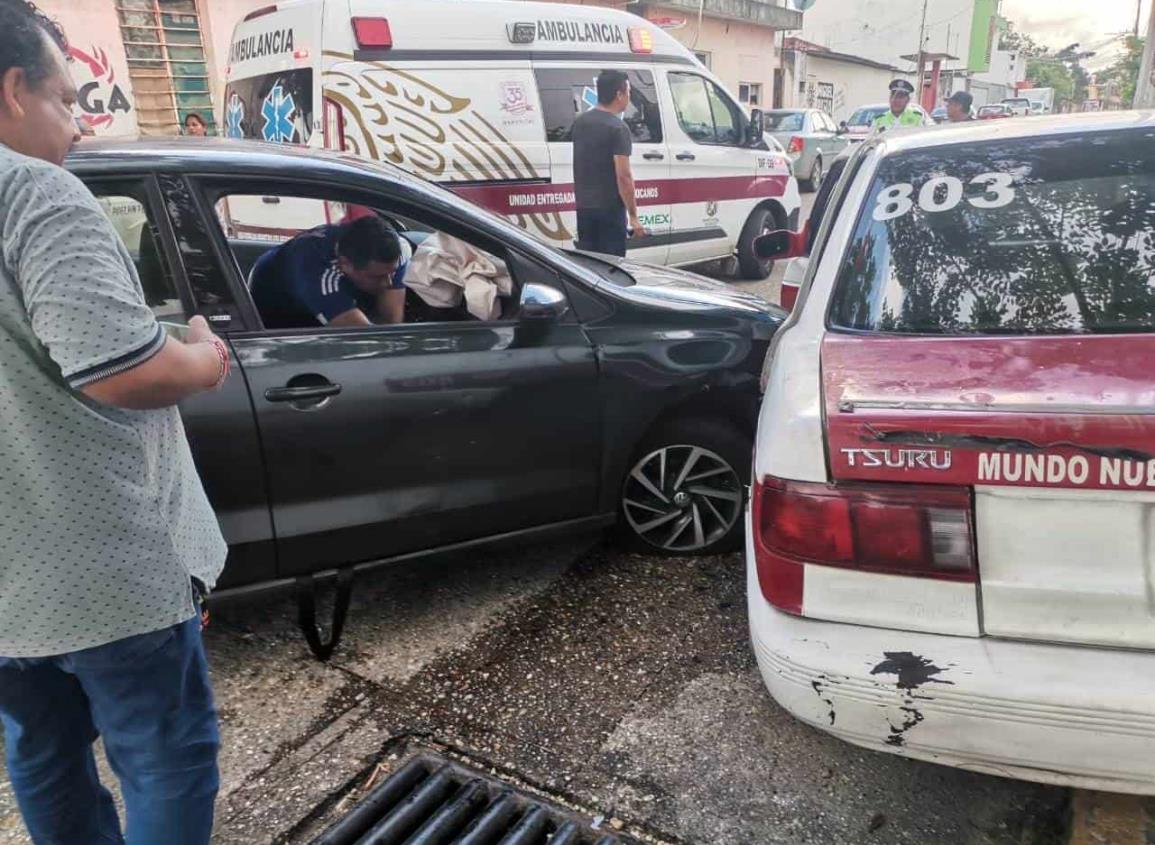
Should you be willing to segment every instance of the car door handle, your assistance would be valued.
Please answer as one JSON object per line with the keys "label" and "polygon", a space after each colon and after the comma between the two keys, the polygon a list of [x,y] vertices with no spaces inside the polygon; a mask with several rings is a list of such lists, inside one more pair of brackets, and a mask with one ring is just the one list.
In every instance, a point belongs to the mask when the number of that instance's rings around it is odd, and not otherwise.
{"label": "car door handle", "polygon": [[339,384],[327,383],[322,384],[303,386],[288,386],[266,389],[264,394],[267,401],[272,402],[294,402],[306,400],[330,398],[341,393],[343,387]]}
{"label": "car door handle", "polygon": [[643,154],[643,158],[647,160],[653,161],[657,161],[664,160],[665,157],[664,154],[656,152],[648,152]]}
{"label": "car door handle", "polygon": [[675,156],[678,161],[692,161],[696,159],[695,155],[691,153],[680,153]]}

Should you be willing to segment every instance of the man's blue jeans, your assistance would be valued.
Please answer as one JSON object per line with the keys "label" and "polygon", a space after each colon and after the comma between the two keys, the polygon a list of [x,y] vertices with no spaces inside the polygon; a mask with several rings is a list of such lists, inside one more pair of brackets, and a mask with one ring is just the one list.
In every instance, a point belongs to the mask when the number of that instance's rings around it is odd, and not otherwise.
{"label": "man's blue jeans", "polygon": [[578,238],[575,245],[578,249],[622,257],[626,256],[628,235],[626,213],[623,207],[611,209],[577,209]]}
{"label": "man's blue jeans", "polygon": [[[126,842],[132,845],[206,845],[210,842],[215,797],[220,783],[217,762],[219,735],[199,623],[196,618],[163,630],[64,655],[34,659],[0,657],[0,718],[3,722],[8,771],[23,818],[36,845],[89,845]],[[101,736],[109,763],[120,781],[127,819],[123,838],[111,794],[98,781],[92,743]]]}

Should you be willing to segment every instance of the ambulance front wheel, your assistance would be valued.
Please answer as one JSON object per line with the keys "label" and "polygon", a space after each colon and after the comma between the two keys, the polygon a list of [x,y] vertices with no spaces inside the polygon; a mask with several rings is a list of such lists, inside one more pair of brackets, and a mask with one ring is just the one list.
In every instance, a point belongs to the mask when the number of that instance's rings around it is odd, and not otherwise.
{"label": "ambulance front wheel", "polygon": [[754,210],[748,219],[742,231],[737,252],[738,267],[741,278],[749,280],[763,280],[770,275],[774,263],[773,259],[765,260],[758,258],[754,253],[754,241],[758,236],[781,228],[772,209],[763,207]]}

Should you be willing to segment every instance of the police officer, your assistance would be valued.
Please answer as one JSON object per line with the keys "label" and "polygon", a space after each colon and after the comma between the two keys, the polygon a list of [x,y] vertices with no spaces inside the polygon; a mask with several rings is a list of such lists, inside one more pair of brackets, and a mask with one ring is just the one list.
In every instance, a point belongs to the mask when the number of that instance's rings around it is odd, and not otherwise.
{"label": "police officer", "polygon": [[909,108],[910,98],[914,89],[909,81],[902,79],[894,79],[890,85],[890,110],[876,118],[871,126],[875,129],[887,129],[897,126],[920,126],[924,123],[922,116],[913,109]]}

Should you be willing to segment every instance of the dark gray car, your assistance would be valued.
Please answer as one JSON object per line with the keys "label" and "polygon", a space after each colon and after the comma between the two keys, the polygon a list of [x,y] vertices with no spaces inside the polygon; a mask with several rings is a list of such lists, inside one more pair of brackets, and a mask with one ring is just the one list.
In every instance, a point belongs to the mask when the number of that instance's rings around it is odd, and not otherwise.
{"label": "dark gray car", "polygon": [[792,162],[794,174],[807,189],[817,191],[831,162],[850,142],[844,130],[840,129],[826,112],[816,109],[782,109],[765,112],[765,130],[783,146]]}
{"label": "dark gray car", "polygon": [[[236,373],[221,392],[191,399],[181,406],[197,463],[231,549],[224,586],[260,585],[502,540],[520,540],[618,523],[624,539],[640,547],[668,553],[702,553],[732,548],[739,542],[763,359],[784,312],[755,297],[689,273],[553,248],[508,222],[397,169],[347,157],[247,142],[158,140],[132,142],[84,141],[67,164],[119,217],[117,229],[131,239],[147,300],[168,321],[203,313],[231,347]],[[322,199],[333,211],[355,205],[385,216],[416,248],[430,232],[444,232],[503,262],[512,279],[512,293],[497,300],[497,319],[477,319],[452,309],[414,309],[405,324],[366,327],[266,329],[245,284],[249,269],[283,232],[293,202]],[[230,197],[256,198],[265,218],[246,239],[221,224]]]}

